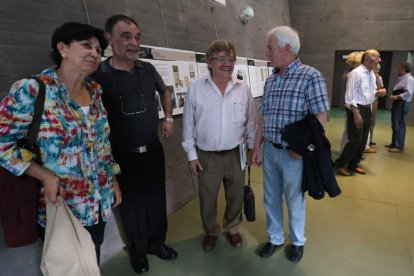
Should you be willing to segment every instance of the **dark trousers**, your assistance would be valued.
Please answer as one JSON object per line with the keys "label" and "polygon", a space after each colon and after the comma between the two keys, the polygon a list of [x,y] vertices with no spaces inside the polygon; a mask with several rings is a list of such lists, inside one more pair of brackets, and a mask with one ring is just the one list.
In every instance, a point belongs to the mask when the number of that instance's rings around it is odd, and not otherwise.
{"label": "dark trousers", "polygon": [[[90,234],[93,242],[95,246],[95,249],[97,258],[98,266],[100,263],[100,249],[102,244],[104,240],[104,232],[106,224],[102,219],[101,215],[100,215],[98,224],[97,224],[90,226],[84,226],[84,227]],[[44,241],[45,235],[45,228],[39,225],[39,237],[40,237],[42,241]]]}
{"label": "dark trousers", "polygon": [[122,192],[123,201],[120,206],[123,223],[128,238],[130,254],[136,257],[141,257],[149,251],[153,251],[159,248],[165,241],[167,229],[166,201],[165,178],[165,161],[163,148],[160,142],[159,141],[147,148],[147,152],[142,153],[120,152],[114,151],[114,158],[120,166],[121,174],[117,176]]}
{"label": "dark trousers", "polygon": [[363,121],[362,127],[358,129],[355,125],[353,113],[350,109],[347,109],[347,127],[348,143],[344,147],[342,152],[338,159],[335,162],[335,168],[342,168],[347,167],[352,170],[358,167],[358,165],[361,160],[366,146],[370,128],[371,122],[371,111],[370,107],[366,106],[367,107],[359,107],[359,111]]}
{"label": "dark trousers", "polygon": [[402,150],[404,149],[405,138],[406,132],[406,117],[409,110],[409,103],[402,100],[398,100],[393,102],[391,111],[392,133],[392,146]]}

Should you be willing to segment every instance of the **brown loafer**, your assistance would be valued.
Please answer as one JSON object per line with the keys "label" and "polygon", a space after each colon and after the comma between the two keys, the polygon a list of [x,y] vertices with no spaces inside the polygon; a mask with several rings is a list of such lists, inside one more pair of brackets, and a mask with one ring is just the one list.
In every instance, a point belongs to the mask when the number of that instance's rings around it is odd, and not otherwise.
{"label": "brown loafer", "polygon": [[206,235],[203,240],[202,246],[204,251],[212,251],[215,247],[217,239],[217,236],[207,235]]}
{"label": "brown loafer", "polygon": [[349,176],[352,174],[345,168],[337,168],[336,170],[338,174],[345,176]]}
{"label": "brown loafer", "polygon": [[365,152],[363,153],[377,153],[377,150],[371,147],[369,147],[363,151]]}
{"label": "brown loafer", "polygon": [[365,170],[362,168],[358,167],[354,169],[351,170],[354,172],[360,174],[365,174]]}
{"label": "brown loafer", "polygon": [[388,151],[392,153],[400,153],[403,151],[401,149],[394,147],[393,148],[389,148]]}
{"label": "brown loafer", "polygon": [[239,232],[238,232],[234,234],[227,233],[229,234],[226,235],[228,240],[232,247],[238,248],[242,247],[243,243],[242,238]]}

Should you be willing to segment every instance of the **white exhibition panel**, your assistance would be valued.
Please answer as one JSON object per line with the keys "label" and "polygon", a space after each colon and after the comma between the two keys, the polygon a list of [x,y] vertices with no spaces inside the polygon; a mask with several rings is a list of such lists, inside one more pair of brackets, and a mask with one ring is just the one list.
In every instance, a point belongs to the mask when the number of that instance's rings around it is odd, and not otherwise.
{"label": "white exhibition panel", "polygon": [[[205,61],[205,54],[203,53],[183,50],[143,45],[141,45],[139,58],[144,61],[150,62],[156,69],[162,78],[168,88],[172,91],[173,111],[173,115],[182,114],[185,101],[185,95],[190,85],[196,80],[203,77],[209,73],[208,67]],[[233,73],[234,78],[244,80],[251,89],[252,97],[258,97],[263,95],[263,89],[265,81],[271,71],[267,65],[267,61],[262,60],[250,59],[243,57],[237,57]],[[156,94],[160,119],[165,117],[161,106],[158,92]],[[108,57],[113,54],[109,46],[105,51],[105,56]]]}

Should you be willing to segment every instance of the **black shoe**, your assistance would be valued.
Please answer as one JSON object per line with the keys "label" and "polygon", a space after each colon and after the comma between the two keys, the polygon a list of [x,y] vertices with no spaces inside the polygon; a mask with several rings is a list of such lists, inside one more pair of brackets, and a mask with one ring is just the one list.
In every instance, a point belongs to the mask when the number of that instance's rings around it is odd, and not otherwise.
{"label": "black shoe", "polygon": [[158,250],[152,251],[147,252],[152,255],[155,255],[161,259],[166,260],[175,260],[177,257],[177,252],[173,249],[164,244],[157,249]]}
{"label": "black shoe", "polygon": [[393,148],[394,146],[392,143],[390,144],[385,145],[386,148]]}
{"label": "black shoe", "polygon": [[276,245],[270,242],[268,242],[259,250],[258,254],[260,257],[265,258],[269,257],[274,253],[276,249],[282,246],[283,246],[283,244],[279,245]]}
{"label": "black shoe", "polygon": [[369,143],[370,147],[371,145],[374,146],[376,145],[376,142],[372,141],[370,141]]}
{"label": "black shoe", "polygon": [[303,255],[304,246],[301,246],[291,245],[289,255],[288,257],[290,261],[292,261],[296,262],[300,261]]}
{"label": "black shoe", "polygon": [[148,261],[145,255],[142,257],[133,257],[131,254],[130,257],[130,262],[132,267],[135,273],[142,274],[148,271],[149,269]]}

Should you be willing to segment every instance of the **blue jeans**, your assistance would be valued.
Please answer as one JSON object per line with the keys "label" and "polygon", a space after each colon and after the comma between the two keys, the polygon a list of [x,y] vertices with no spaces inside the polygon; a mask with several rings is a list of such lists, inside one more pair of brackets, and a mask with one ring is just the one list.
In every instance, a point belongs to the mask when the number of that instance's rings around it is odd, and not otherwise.
{"label": "blue jeans", "polygon": [[411,103],[404,101],[394,101],[392,107],[391,111],[392,131],[393,129],[392,136],[392,146],[402,150],[404,149],[405,136],[406,132],[406,117],[409,110],[409,104]]}
{"label": "blue jeans", "polygon": [[263,163],[264,185],[264,205],[266,212],[267,226],[267,230],[269,237],[269,241],[274,244],[279,245],[284,243],[285,239],[283,228],[283,193],[286,202],[289,220],[289,237],[293,245],[299,246],[304,245],[306,239],[304,235],[306,207],[306,200],[302,193],[302,183],[303,161],[290,158],[287,151],[275,148],[269,141],[265,141],[263,148]]}

